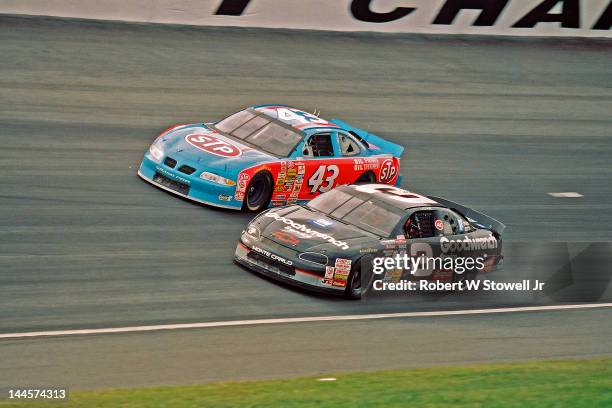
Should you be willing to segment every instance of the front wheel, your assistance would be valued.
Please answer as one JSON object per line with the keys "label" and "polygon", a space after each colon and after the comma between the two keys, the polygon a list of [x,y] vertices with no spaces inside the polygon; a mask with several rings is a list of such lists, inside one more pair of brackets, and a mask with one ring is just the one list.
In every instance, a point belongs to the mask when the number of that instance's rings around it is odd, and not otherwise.
{"label": "front wheel", "polygon": [[243,205],[243,210],[251,212],[258,212],[268,207],[272,193],[273,183],[272,178],[268,172],[262,172],[255,175],[249,184],[246,193]]}
{"label": "front wheel", "polygon": [[349,276],[347,286],[345,290],[344,297],[351,299],[360,299],[362,295],[362,282],[361,265],[361,261],[359,260],[354,262],[353,267]]}

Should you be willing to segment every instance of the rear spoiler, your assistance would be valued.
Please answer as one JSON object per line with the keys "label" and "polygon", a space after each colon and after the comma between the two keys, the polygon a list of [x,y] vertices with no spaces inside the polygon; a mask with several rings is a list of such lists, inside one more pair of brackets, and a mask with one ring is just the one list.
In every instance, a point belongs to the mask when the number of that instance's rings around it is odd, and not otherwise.
{"label": "rear spoiler", "polygon": [[503,223],[493,218],[460,204],[441,198],[433,196],[428,196],[428,197],[444,206],[458,211],[472,223],[482,228],[494,231],[501,235],[506,227]]}
{"label": "rear spoiler", "polygon": [[387,153],[399,158],[404,153],[404,147],[386,140],[378,136],[361,129],[353,127],[346,123],[338,119],[334,119],[329,122],[337,125],[355,135],[370,145],[370,149],[375,151],[378,147],[383,153]]}

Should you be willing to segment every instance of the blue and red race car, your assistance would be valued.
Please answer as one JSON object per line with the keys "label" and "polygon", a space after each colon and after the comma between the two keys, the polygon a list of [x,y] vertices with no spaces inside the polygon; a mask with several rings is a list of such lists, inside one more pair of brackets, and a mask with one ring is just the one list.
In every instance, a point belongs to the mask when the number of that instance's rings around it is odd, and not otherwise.
{"label": "blue and red race car", "polygon": [[276,105],[261,105],[239,111],[216,123],[200,123],[174,126],[161,134],[145,154],[138,172],[139,176],[151,184],[178,195],[208,205],[250,211],[259,211],[270,206],[278,206],[307,201],[339,185],[376,182],[393,185],[400,185],[400,158],[405,148],[338,120],[327,121],[317,116],[288,106]]}

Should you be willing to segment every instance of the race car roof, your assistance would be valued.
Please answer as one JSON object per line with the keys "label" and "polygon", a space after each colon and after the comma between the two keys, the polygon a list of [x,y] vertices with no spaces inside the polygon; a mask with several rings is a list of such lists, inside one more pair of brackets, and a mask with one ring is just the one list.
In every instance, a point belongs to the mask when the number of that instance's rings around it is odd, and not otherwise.
{"label": "race car roof", "polygon": [[342,189],[349,189],[351,195],[362,196],[366,195],[377,200],[399,209],[405,209],[428,206],[443,206],[434,200],[425,196],[396,187],[384,184],[367,184],[365,185],[354,185],[338,187]]}
{"label": "race car roof", "polygon": [[251,107],[256,111],[261,112],[290,126],[299,130],[305,130],[315,128],[339,128],[339,126],[315,115],[286,105],[260,105]]}

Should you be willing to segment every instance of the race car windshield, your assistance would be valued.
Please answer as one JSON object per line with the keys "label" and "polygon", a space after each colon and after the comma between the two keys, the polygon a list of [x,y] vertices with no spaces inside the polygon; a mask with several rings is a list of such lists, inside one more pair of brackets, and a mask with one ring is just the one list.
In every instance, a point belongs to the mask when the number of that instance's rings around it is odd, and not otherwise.
{"label": "race car windshield", "polygon": [[324,194],[320,195],[312,200],[307,204],[308,207],[323,213],[329,215],[337,208],[349,200],[352,196],[338,189],[331,194]]}
{"label": "race car windshield", "polygon": [[255,115],[247,110],[244,110],[239,112],[235,113],[224,119],[218,122],[214,125],[216,129],[229,134],[247,122],[255,116]]}
{"label": "race car windshield", "polygon": [[380,236],[389,237],[401,219],[403,213],[399,210],[394,210],[380,205],[374,201],[366,201],[342,218],[343,221],[356,226],[362,229]]}
{"label": "race car windshield", "polygon": [[273,120],[262,115],[258,115],[248,110],[243,110],[227,117],[214,125],[215,129],[229,136],[231,136],[246,142],[254,147],[281,157],[287,157],[295,147],[302,140],[302,135],[291,129],[270,121]]}
{"label": "race car windshield", "polygon": [[273,154],[284,157],[288,156],[295,147],[302,139],[301,135],[292,130],[273,122],[268,124],[258,131],[248,136],[245,140],[251,144]]}
{"label": "race car windshield", "polygon": [[333,193],[323,194],[310,201],[306,206],[328,215],[333,218],[337,219],[379,236],[385,237],[389,237],[403,216],[401,210],[395,210],[381,205],[375,201],[367,201],[336,189]]}

